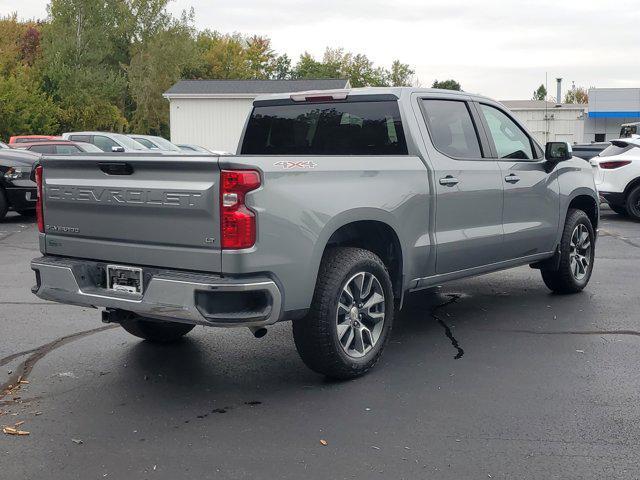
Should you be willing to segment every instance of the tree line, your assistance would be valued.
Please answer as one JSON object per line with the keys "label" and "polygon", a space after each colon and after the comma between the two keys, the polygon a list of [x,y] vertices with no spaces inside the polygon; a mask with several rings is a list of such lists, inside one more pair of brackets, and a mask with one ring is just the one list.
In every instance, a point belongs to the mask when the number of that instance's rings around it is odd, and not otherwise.
{"label": "tree line", "polygon": [[375,65],[366,55],[328,48],[320,60],[306,52],[295,61],[284,53],[275,52],[268,37],[195,29],[193,9],[176,18],[167,11],[168,0],[51,0],[47,7],[47,18],[42,21],[20,21],[15,14],[0,18],[0,137],[5,138],[14,134],[57,134],[64,131],[87,130],[131,131],[168,135],[168,103],[161,95],[179,79],[262,79],[347,78],[353,87],[411,85],[415,70],[396,59],[388,68]]}

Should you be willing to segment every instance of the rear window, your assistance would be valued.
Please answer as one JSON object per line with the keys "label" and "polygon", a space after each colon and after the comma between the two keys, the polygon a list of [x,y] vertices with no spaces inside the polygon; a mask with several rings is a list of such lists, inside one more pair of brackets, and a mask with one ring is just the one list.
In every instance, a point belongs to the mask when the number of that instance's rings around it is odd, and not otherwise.
{"label": "rear window", "polygon": [[612,144],[604,149],[599,155],[601,157],[607,157],[619,155],[624,153],[636,147],[628,144],[623,146],[624,145],[614,145]]}
{"label": "rear window", "polygon": [[292,104],[283,105],[255,106],[247,126],[241,150],[241,154],[274,155],[407,155],[407,147],[397,101],[364,101],[360,102],[340,102]]}

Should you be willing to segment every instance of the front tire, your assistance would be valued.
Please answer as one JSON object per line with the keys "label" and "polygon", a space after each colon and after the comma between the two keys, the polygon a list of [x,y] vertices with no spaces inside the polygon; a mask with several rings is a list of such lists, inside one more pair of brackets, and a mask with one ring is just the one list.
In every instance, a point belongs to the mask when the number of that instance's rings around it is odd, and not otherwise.
{"label": "front tire", "polygon": [[569,209],[560,244],[560,260],[558,269],[541,269],[542,279],[549,289],[556,293],[561,294],[577,293],[584,289],[588,283],[592,274],[595,257],[595,237],[593,227],[589,218],[583,210]]}
{"label": "front tire", "polygon": [[632,189],[627,196],[626,205],[626,211],[630,217],[636,220],[640,220],[640,185]]}
{"label": "front tire", "polygon": [[320,267],[312,304],[308,315],[304,318],[293,322],[293,334],[296,347],[304,363],[313,371],[335,379],[350,379],[363,375],[377,363],[390,336],[394,312],[393,292],[390,278],[385,266],[378,256],[369,251],[357,248],[340,247],[329,250],[324,256]]}
{"label": "front tire", "polygon": [[0,220],[1,220],[5,217],[7,213],[9,208],[9,204],[4,191],[1,187],[0,190]]}
{"label": "front tire", "polygon": [[178,341],[195,327],[196,325],[172,322],[149,320],[135,314],[131,314],[128,318],[125,318],[120,321],[120,325],[129,333],[135,336],[146,340],[153,343],[173,343]]}

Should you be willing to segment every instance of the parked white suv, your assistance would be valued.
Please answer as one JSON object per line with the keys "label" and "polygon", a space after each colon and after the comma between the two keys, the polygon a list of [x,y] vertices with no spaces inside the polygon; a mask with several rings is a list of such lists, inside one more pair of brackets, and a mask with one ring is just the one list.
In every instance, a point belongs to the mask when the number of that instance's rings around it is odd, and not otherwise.
{"label": "parked white suv", "polygon": [[132,152],[149,151],[147,147],[123,134],[104,132],[69,132],[61,134],[63,139],[79,142],[91,143],[105,152]]}
{"label": "parked white suv", "polygon": [[640,138],[625,138],[612,141],[610,146],[590,161],[593,168],[596,186],[600,196],[611,208],[615,212],[622,215],[627,215],[640,221]]}

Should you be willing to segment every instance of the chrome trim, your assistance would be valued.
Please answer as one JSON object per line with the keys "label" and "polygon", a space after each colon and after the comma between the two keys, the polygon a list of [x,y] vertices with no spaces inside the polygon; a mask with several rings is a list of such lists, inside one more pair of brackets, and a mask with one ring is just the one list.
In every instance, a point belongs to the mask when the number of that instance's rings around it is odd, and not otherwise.
{"label": "chrome trim", "polygon": [[[277,322],[281,316],[282,297],[279,289],[274,281],[265,277],[248,280],[239,280],[211,275],[175,272],[175,278],[169,270],[154,275],[148,283],[143,294],[131,294],[124,292],[117,292],[90,284],[86,275],[79,278],[76,272],[85,267],[94,266],[96,262],[50,257],[42,257],[31,262],[31,269],[39,271],[40,283],[35,295],[42,299],[72,305],[120,309],[134,312],[140,315],[159,319],[210,326],[233,327],[266,326]],[[205,317],[198,309],[195,301],[196,291],[238,291],[242,292],[263,291],[268,293],[271,303],[271,308],[267,318],[256,320],[244,320],[230,317],[227,321],[213,321]],[[211,281],[203,281],[207,276]]]}

